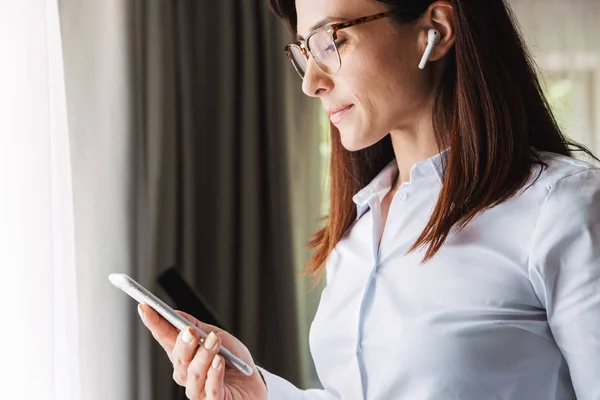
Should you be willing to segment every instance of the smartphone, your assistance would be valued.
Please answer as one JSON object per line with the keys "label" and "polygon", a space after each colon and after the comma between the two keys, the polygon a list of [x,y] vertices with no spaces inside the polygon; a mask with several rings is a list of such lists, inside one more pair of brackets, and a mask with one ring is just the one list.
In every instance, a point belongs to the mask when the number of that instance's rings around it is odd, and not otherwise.
{"label": "smartphone", "polygon": [[[109,280],[113,285],[122,290],[139,303],[148,305],[180,331],[189,326],[193,329],[201,336],[200,340],[201,344],[208,335],[192,323],[177,313],[170,307],[137,282],[125,274],[117,273],[109,275]],[[242,360],[233,354],[222,345],[219,353],[229,364],[247,376],[251,376],[253,372],[252,368]]]}

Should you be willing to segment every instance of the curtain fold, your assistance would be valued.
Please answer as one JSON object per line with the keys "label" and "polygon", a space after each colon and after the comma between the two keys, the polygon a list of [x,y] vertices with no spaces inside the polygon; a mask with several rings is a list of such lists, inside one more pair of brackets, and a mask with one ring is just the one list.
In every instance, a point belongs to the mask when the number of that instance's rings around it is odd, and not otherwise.
{"label": "curtain fold", "polygon": [[59,5],[64,54],[65,79],[72,175],[74,225],[77,271],[80,353],[81,398],[87,400],[131,400],[136,393],[134,369],[135,352],[134,323],[139,324],[135,302],[109,284],[108,275],[113,272],[132,274],[133,240],[133,201],[130,123],[131,119],[128,63],[126,3],[121,0],[107,0],[99,2],[76,0],[60,0]]}
{"label": "curtain fold", "polygon": [[80,324],[79,289],[77,283],[76,251],[71,154],[69,133],[64,70],[64,62],[58,5],[57,0],[45,0],[48,65],[48,109],[50,140],[50,169],[52,220],[51,240],[53,245],[52,262],[54,273],[53,285],[54,293],[54,398],[68,400],[79,400],[81,396],[81,381],[80,344],[79,334]]}

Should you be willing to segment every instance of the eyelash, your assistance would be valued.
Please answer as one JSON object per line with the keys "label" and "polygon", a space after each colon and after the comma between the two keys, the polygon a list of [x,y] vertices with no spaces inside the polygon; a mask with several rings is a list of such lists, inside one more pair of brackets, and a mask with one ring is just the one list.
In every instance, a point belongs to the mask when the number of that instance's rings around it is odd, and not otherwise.
{"label": "eyelash", "polygon": [[338,38],[335,42],[338,48],[340,47],[346,43],[347,39],[342,39]]}

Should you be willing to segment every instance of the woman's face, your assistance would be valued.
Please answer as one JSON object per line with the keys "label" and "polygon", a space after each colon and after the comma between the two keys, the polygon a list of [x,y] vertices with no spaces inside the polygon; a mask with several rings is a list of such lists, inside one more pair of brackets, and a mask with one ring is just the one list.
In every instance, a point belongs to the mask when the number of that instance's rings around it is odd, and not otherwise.
{"label": "woman's face", "polygon": [[[342,107],[351,106],[345,112],[333,114],[331,120],[340,132],[342,145],[350,151],[360,150],[375,144],[389,133],[410,135],[417,131],[417,125],[430,110],[428,106],[433,95],[433,78],[430,72],[421,71],[418,67],[424,45],[419,46],[418,27],[414,23],[401,26],[388,17],[338,31],[338,38],[341,67],[337,73],[331,75],[322,71],[311,57],[302,86],[306,95],[320,98],[323,106],[329,113]],[[388,10],[383,4],[370,0],[296,0],[298,21],[297,34],[306,38],[311,26],[326,18],[334,18],[336,22],[367,16]]]}

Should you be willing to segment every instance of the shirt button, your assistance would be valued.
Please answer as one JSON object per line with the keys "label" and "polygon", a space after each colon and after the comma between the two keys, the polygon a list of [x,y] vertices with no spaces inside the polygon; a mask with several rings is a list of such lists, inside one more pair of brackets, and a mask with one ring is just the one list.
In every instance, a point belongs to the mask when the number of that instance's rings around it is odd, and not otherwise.
{"label": "shirt button", "polygon": [[407,200],[408,196],[407,194],[403,192],[404,193],[400,193],[399,197],[401,201],[403,201]]}

